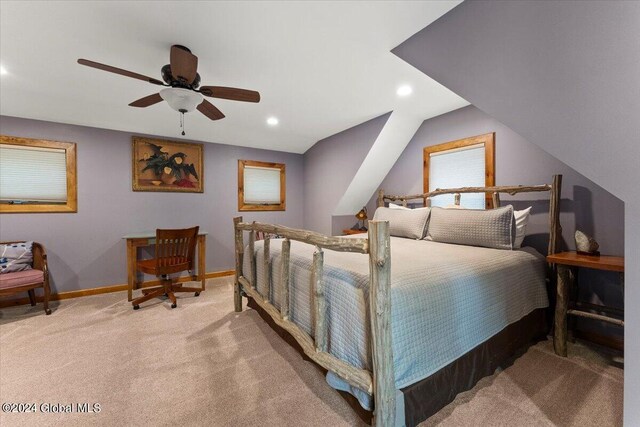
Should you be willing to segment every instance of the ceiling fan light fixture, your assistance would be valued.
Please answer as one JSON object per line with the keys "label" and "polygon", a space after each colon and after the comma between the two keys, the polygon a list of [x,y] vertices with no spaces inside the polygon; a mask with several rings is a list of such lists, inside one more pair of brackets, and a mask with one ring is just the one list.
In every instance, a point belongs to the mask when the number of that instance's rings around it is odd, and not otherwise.
{"label": "ceiling fan light fixture", "polygon": [[160,96],[168,103],[170,107],[176,111],[184,113],[194,111],[197,107],[203,101],[203,97],[200,93],[192,91],[188,89],[178,88],[165,88],[159,92]]}

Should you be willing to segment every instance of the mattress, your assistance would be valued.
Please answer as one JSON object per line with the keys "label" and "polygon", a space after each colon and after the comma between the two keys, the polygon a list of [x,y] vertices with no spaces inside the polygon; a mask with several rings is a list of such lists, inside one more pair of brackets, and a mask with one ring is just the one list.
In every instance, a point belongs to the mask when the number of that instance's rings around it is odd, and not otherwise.
{"label": "mattress", "polygon": [[[543,257],[531,248],[510,251],[391,237],[391,318],[395,382],[398,390],[424,379],[536,309],[549,306],[545,283],[545,262]],[[324,250],[324,268],[325,298],[327,303],[328,351],[335,356],[359,368],[372,370],[370,350],[370,323],[368,319],[369,260],[367,255]],[[313,303],[310,278],[314,246],[291,240],[290,269],[290,319],[313,337]],[[272,238],[270,248],[271,266],[271,300],[276,307],[280,308],[281,240]],[[350,386],[330,371],[326,379],[333,387],[352,392],[365,409],[372,410],[371,395]],[[255,246],[257,289],[264,295],[266,291],[262,241],[256,241]],[[249,252],[247,248],[243,266],[243,275],[250,278]]]}

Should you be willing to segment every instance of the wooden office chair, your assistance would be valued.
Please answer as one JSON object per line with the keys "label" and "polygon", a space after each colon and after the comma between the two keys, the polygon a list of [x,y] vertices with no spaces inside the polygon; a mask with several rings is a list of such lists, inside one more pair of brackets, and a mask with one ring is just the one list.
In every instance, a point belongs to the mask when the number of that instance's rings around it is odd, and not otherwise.
{"label": "wooden office chair", "polygon": [[196,288],[184,287],[168,276],[171,274],[194,269],[194,263],[195,249],[199,228],[198,226],[188,229],[156,230],[156,237],[155,258],[137,261],[137,270],[160,277],[161,286],[142,290],[144,295],[131,301],[135,311],[140,308],[139,304],[154,298],[166,295],[172,302],[171,309],[177,306],[175,292],[194,292],[195,296],[199,295],[200,289]]}

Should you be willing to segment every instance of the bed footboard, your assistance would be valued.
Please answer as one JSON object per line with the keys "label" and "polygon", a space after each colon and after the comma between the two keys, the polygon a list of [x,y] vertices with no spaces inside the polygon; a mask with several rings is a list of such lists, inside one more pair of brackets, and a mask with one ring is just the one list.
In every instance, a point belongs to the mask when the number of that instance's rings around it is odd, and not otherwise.
{"label": "bed footboard", "polygon": [[[391,330],[390,243],[388,222],[369,221],[368,239],[356,238],[332,237],[309,231],[262,223],[242,223],[242,217],[236,217],[234,222],[236,271],[235,276],[234,305],[236,313],[242,311],[242,294],[250,296],[276,323],[294,337],[306,355],[319,365],[341,377],[348,383],[372,395],[374,399],[374,426],[391,426],[395,424],[395,378],[394,374]],[[370,301],[369,312],[371,328],[371,344],[373,371],[358,368],[330,354],[328,350],[328,329],[326,321],[326,306],[323,277],[324,263],[324,250],[368,254],[370,269]],[[289,319],[290,247],[291,239],[316,246],[313,258],[311,282],[313,299],[314,323],[314,338]],[[281,281],[277,285],[282,293],[281,310],[277,309],[270,299],[270,291],[264,297],[256,288],[256,269],[264,267],[267,291],[271,289],[270,243],[269,234],[277,234],[284,238],[282,244]],[[265,232],[263,262],[259,268],[254,255],[255,232]],[[250,278],[243,275],[244,231],[249,231]]]}

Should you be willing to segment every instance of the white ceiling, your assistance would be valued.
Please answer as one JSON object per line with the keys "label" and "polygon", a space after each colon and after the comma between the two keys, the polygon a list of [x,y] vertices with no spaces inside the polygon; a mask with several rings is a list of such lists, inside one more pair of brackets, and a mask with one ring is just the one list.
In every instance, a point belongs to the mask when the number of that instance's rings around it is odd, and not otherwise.
{"label": "white ceiling", "polygon": [[[186,45],[199,57],[199,71],[204,85],[235,86],[259,91],[263,99],[258,104],[209,99],[228,117],[215,123],[196,112],[186,115],[186,138],[204,141],[303,153],[318,140],[392,110],[401,111],[429,118],[468,104],[464,100],[390,53],[391,49],[457,5],[459,1],[409,2],[107,2],[2,2],[0,6],[0,62],[8,73],[1,78],[0,114],[179,138],[179,115],[164,102],[144,109],[130,108],[127,103],[158,91],[155,85],[78,65],[77,58],[86,58],[160,79],[160,67],[168,63],[169,49],[172,44]],[[408,98],[398,98],[395,92],[400,84],[410,84],[415,91]],[[275,115],[281,122],[275,127],[266,126],[265,119]]]}

